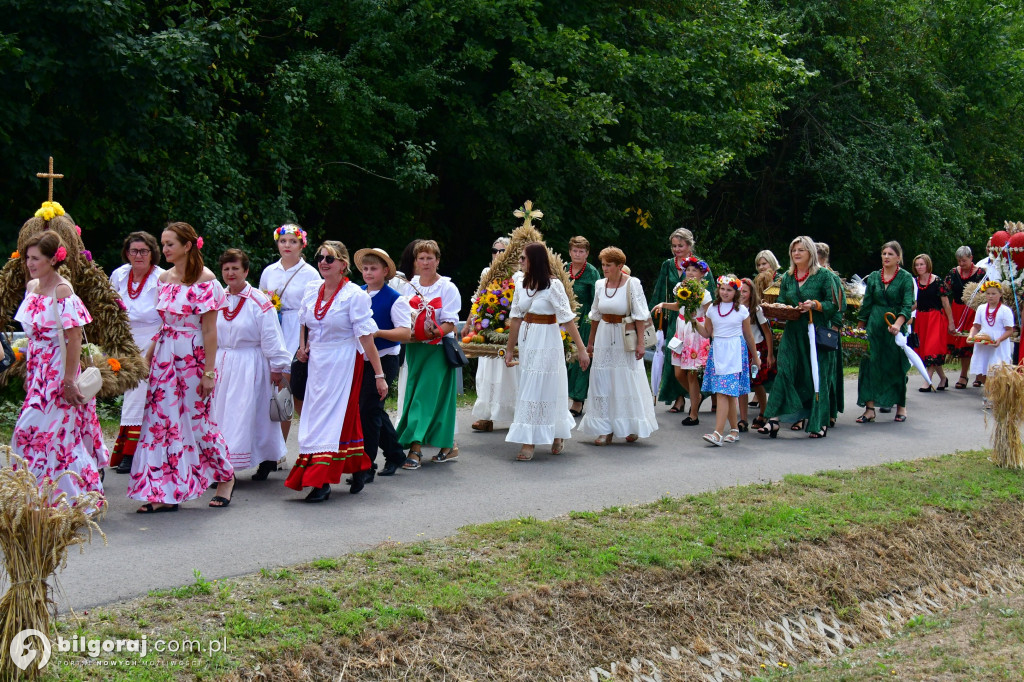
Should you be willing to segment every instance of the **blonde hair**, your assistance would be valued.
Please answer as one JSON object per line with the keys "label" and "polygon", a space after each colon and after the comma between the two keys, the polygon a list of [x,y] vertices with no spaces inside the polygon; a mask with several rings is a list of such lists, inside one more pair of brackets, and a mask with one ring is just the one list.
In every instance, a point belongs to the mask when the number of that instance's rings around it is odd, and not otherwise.
{"label": "blonde hair", "polygon": [[343,271],[345,274],[349,273],[351,262],[348,249],[342,242],[334,240],[326,240],[317,249],[318,255],[321,250],[325,250],[336,259],[344,262],[345,266]]}
{"label": "blonde hair", "polygon": [[802,245],[809,255],[808,275],[812,275],[817,273],[820,267],[818,262],[816,246],[814,240],[807,236],[798,236],[791,241],[788,251],[790,255],[790,265],[788,270],[788,274],[795,275],[796,267],[792,259],[792,249],[798,244]]}
{"label": "blonde hair", "polygon": [[692,248],[695,244],[695,240],[692,232],[685,228],[678,228],[672,232],[669,237],[669,244],[674,239],[680,239],[688,244]]}
{"label": "blonde hair", "polygon": [[779,261],[772,251],[766,249],[766,250],[759,251],[755,257],[755,271],[757,268],[758,262],[762,259],[766,260],[771,267],[773,272],[779,271],[780,267]]}

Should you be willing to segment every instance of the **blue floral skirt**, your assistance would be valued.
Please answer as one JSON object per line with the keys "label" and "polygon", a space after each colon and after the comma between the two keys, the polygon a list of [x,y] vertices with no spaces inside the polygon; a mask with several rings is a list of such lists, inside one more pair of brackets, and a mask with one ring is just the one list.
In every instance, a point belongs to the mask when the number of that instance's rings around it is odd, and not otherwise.
{"label": "blue floral skirt", "polygon": [[719,375],[715,374],[714,349],[712,343],[707,360],[702,387],[702,392],[716,393],[731,396],[745,395],[750,393],[750,369],[749,360],[745,344],[742,356],[742,368],[741,372],[725,375]]}

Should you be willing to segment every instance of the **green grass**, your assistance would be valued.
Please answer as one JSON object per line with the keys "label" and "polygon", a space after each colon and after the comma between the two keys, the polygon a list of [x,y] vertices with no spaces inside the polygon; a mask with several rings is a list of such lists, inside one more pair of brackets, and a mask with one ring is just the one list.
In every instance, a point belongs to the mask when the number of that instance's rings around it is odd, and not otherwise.
{"label": "green grass", "polygon": [[[90,637],[104,638],[117,629],[140,629],[139,617],[149,623],[150,637],[174,638],[186,631],[211,640],[228,635],[231,655],[214,658],[199,676],[223,674],[239,661],[270,660],[326,638],[348,638],[485,603],[506,595],[566,581],[595,582],[617,572],[641,569],[684,569],[722,560],[742,559],[795,542],[824,540],[857,526],[883,527],[918,517],[926,507],[965,512],[1022,496],[1022,474],[993,468],[983,452],[967,452],[933,459],[894,463],[863,469],[788,476],[780,483],[752,485],[678,498],[666,497],[650,504],[573,513],[548,522],[529,517],[466,527],[450,539],[410,544],[391,543],[361,554],[318,559],[307,565],[271,570],[238,580],[207,581],[197,574],[194,585],[157,593],[122,606],[104,607],[91,614],[82,629]],[[95,679],[140,679],[132,669],[105,668]],[[934,625],[923,619],[913,626],[924,631]],[[76,627],[69,623],[61,623],[63,632]]]}

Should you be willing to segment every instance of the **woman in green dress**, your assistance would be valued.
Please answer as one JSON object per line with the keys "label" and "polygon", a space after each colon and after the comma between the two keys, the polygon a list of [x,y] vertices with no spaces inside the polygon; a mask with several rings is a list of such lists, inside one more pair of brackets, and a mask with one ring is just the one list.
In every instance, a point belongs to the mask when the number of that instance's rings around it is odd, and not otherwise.
{"label": "woman in green dress", "polygon": [[[673,257],[663,262],[649,300],[654,321],[664,333],[665,340],[671,339],[675,334],[678,315],[672,314],[665,315],[654,311],[660,303],[674,303],[674,287],[687,278],[683,262],[693,255],[694,239],[692,232],[684,228],[677,228],[669,237]],[[672,352],[666,343],[663,348],[664,360],[662,368],[658,400],[667,404],[673,404],[669,412],[677,413],[683,411],[687,392],[676,379],[672,362]],[[710,267],[703,277],[708,291],[714,291],[715,287],[713,276]]]}
{"label": "woman in green dress", "polygon": [[[596,268],[587,261],[590,248],[589,240],[581,236],[574,236],[569,241],[570,262],[566,268],[576,299],[579,304],[578,312],[579,316],[577,324],[581,338],[588,339],[590,331],[589,313],[593,303],[596,282],[600,279],[601,275]],[[568,383],[569,397],[571,401],[570,412],[575,418],[581,416],[584,403],[588,397],[589,379],[589,369],[582,370],[577,359],[568,365]]]}
{"label": "woman in green dress", "polygon": [[[836,332],[841,332],[844,316],[847,306],[845,287],[841,277],[830,267],[830,248],[828,244],[823,242],[816,242],[816,248],[819,266],[827,271],[833,278],[833,302],[837,308],[830,325]],[[836,377],[833,387],[833,392],[830,398],[832,403],[829,426],[834,426],[840,412],[845,411],[843,352],[840,350],[834,354]]]}
{"label": "woman in green dress", "polygon": [[882,407],[897,406],[894,422],[905,422],[907,417],[906,402],[907,373],[911,365],[903,349],[897,346],[894,338],[897,333],[906,333],[906,323],[909,319],[914,299],[914,277],[907,271],[899,267],[902,262],[902,248],[896,241],[889,241],[881,248],[882,269],[872,273],[866,278],[866,289],[859,312],[860,328],[868,328],[869,351],[861,360],[858,383],[858,404],[866,408],[856,423],[874,422],[876,416],[875,403]]}
{"label": "woman in green dress", "polygon": [[779,294],[776,303],[794,306],[801,312],[798,319],[787,322],[781,339],[777,363],[778,371],[765,412],[769,422],[758,432],[777,438],[781,418],[802,421],[811,438],[826,437],[832,407],[833,385],[836,379],[834,354],[840,351],[816,348],[819,388],[815,393],[810,355],[809,323],[822,330],[830,326],[837,311],[833,298],[834,284],[831,273],[819,266],[815,244],[810,237],[802,236],[792,240],[789,249],[791,267],[782,277]]}

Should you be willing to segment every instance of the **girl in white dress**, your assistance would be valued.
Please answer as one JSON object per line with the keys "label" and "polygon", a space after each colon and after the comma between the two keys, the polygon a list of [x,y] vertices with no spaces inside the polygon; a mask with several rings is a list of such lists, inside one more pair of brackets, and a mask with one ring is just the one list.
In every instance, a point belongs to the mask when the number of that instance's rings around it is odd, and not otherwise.
{"label": "girl in white dress", "polygon": [[[145,232],[133,232],[125,239],[122,250],[122,258],[127,262],[112,273],[110,277],[111,284],[121,297],[127,311],[134,341],[144,355],[161,327],[161,318],[156,309],[159,277],[165,271],[156,264],[160,262],[160,249],[155,237]],[[144,381],[136,387],[127,391],[124,395],[121,412],[120,428],[112,453],[110,463],[119,474],[130,474],[133,457],[139,440],[148,382]]]}
{"label": "girl in white dress", "polygon": [[[488,432],[493,431],[494,421],[509,422],[513,419],[518,388],[518,366],[507,367],[502,358],[492,357],[479,357],[475,382],[477,394],[472,413],[476,419],[470,427],[475,430]],[[501,237],[492,244],[492,265],[499,255],[506,250],[510,242],[509,237]],[[463,330],[463,336],[471,332],[474,320],[468,318]],[[517,271],[512,278],[517,288],[522,280],[522,271]],[[490,268],[485,268],[481,273],[482,280]]]}
{"label": "girl in white dress", "polygon": [[[643,331],[650,317],[646,299],[640,282],[623,271],[626,259],[624,253],[616,247],[607,247],[598,255],[605,278],[596,282],[594,299],[590,314],[591,325],[587,350],[593,358],[589,376],[588,409],[578,428],[584,434],[597,437],[595,445],[610,445],[613,436],[624,437],[628,443],[650,436],[658,427],[653,405],[654,400],[647,378],[643,360],[644,356]],[[626,317],[633,317],[638,342],[631,352],[625,348],[623,340]]]}
{"label": "girl in white dress", "polygon": [[[1002,293],[1000,283],[993,281],[988,281],[980,285],[986,300],[986,306],[979,307],[975,315],[974,323],[967,341],[975,344],[970,366],[970,373],[983,376],[987,374],[990,368],[999,363],[1013,364],[1012,343],[1007,342],[1013,331],[1014,320],[1012,310],[1001,302]],[[979,334],[984,334],[989,338],[983,343],[978,340]]]}
{"label": "girl in white dress", "polygon": [[[286,224],[274,229],[274,238],[281,256],[280,260],[266,267],[261,274],[259,285],[260,289],[278,297],[280,302],[277,316],[282,330],[286,350],[293,356],[299,347],[299,320],[298,313],[307,285],[320,280],[320,273],[302,258],[302,252],[307,244],[307,233],[297,224]],[[281,422],[281,430],[286,441],[290,430],[290,421]],[[295,399],[296,413],[301,412],[302,400]]]}
{"label": "girl in white dress", "polygon": [[227,288],[227,302],[217,319],[217,382],[212,413],[228,446],[229,457],[234,468],[240,470],[258,467],[254,480],[265,480],[270,472],[275,471],[277,461],[286,455],[286,446],[278,424],[270,420],[268,405],[276,386],[285,386],[285,376],[290,370],[291,355],[287,352],[272,302],[264,293],[250,286],[246,280],[249,272],[249,257],[239,249],[228,249],[220,258],[222,278]]}
{"label": "girl in white dress", "polygon": [[577,349],[580,366],[584,370],[590,365],[590,358],[579,335],[567,295],[561,281],[552,276],[546,247],[538,242],[526,245],[520,261],[524,276],[522,284],[515,291],[510,312],[511,325],[505,358],[506,366],[514,365],[513,350],[518,342],[520,363],[519,385],[515,415],[505,441],[523,444],[516,459],[520,461],[532,460],[536,444],[551,444],[551,453],[557,455],[564,450],[564,439],[570,438],[575,422],[569,411],[568,382],[563,345],[559,325],[564,325]]}

